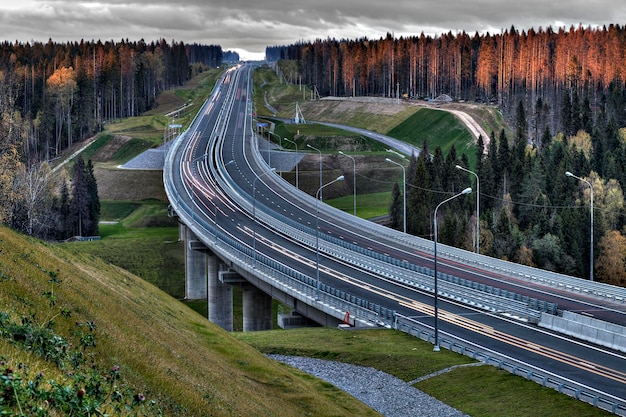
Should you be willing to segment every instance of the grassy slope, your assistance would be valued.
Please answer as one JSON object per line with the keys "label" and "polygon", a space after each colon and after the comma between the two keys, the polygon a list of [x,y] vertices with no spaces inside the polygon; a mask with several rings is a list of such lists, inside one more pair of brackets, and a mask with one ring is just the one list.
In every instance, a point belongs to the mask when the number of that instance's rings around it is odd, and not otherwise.
{"label": "grassy slope", "polygon": [[[471,359],[443,350],[435,354],[430,344],[403,333],[390,330],[341,331],[336,329],[307,329],[234,334],[237,338],[250,344],[262,352],[312,357],[372,367],[394,375],[405,381],[410,381],[448,367],[470,363]],[[540,385],[491,366],[459,367],[444,374],[421,381],[414,386],[419,389],[473,417],[571,417],[599,417],[611,414]]]}
{"label": "grassy slope", "polygon": [[[151,400],[156,400],[160,408],[168,415],[205,416],[259,415],[276,416],[322,416],[377,415],[371,410],[332,387],[275,363],[244,343],[238,342],[230,335],[144,280],[90,255],[81,254],[73,249],[47,245],[24,237],[4,228],[0,228],[0,310],[18,318],[29,316],[43,325],[62,308],[70,309],[71,317],[58,316],[53,320],[56,333],[76,342],[72,336],[75,323],[91,321],[97,326],[97,345],[89,353],[94,367],[104,371],[118,364],[124,379]],[[65,374],[53,364],[37,358],[18,348],[12,340],[0,337],[0,351],[6,364],[45,372],[46,378],[63,379]],[[56,303],[53,307],[42,294],[54,290]],[[51,272],[58,278],[59,284],[50,284]]]}

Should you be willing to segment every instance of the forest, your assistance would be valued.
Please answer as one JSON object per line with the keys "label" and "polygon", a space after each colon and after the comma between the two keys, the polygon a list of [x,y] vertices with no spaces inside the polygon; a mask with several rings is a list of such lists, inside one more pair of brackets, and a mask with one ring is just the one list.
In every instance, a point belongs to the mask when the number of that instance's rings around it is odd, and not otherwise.
{"label": "forest", "polygon": [[[512,27],[497,34],[448,33],[437,36],[394,37],[390,34],[377,40],[364,38],[353,40],[322,39],[285,46],[271,46],[266,49],[266,59],[277,61],[286,79],[309,85],[319,96],[381,96],[417,100],[430,100],[445,94],[458,102],[475,102],[498,107],[515,134],[508,138],[504,131],[492,132],[490,138],[480,138],[476,166],[469,167],[467,155],[457,155],[455,148],[446,155],[425,143],[419,156],[413,156],[407,175],[407,232],[432,239],[433,212],[438,202],[463,189],[470,180],[476,188],[476,178],[454,167],[459,165],[474,172],[480,181],[480,253],[550,270],[626,286],[626,246],[623,190],[626,185],[626,71],[626,27],[611,25],[601,28],[579,27],[518,30]],[[471,250],[475,250],[476,204],[472,198],[454,200],[437,214],[442,242]],[[395,187],[390,212],[393,226],[402,229],[400,188]]]}
{"label": "forest", "polygon": [[99,211],[97,188],[90,161],[77,160],[69,177],[56,183],[50,173],[49,163],[75,144],[102,131],[105,123],[128,117],[137,116],[154,107],[157,96],[164,90],[182,85],[193,76],[207,68],[221,65],[224,55],[231,59],[238,59],[235,53],[224,53],[218,45],[187,44],[162,40],[149,43],[142,41],[85,41],[65,43],[46,42],[19,43],[4,42],[0,44],[0,222],[30,235],[48,239],[65,239],[72,236],[87,236],[96,234]]}

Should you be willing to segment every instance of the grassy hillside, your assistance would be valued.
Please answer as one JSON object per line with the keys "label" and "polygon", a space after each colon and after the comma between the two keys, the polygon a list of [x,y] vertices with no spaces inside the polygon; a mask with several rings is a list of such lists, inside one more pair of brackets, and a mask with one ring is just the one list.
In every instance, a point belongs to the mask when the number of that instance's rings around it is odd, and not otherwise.
{"label": "grassy hillside", "polygon": [[40,407],[42,415],[86,415],[89,410],[121,415],[256,416],[328,416],[377,415],[373,411],[334,388],[277,364],[208,322],[202,317],[144,280],[90,255],[85,255],[71,249],[41,243],[0,227],[0,372],[3,382],[0,388],[0,411],[34,415]]}

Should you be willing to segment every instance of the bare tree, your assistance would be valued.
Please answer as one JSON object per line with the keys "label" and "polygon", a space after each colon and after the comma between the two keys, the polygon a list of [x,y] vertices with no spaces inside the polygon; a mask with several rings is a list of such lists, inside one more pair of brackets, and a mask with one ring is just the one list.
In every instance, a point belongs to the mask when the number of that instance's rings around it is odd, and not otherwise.
{"label": "bare tree", "polygon": [[17,195],[13,211],[14,215],[13,224],[14,228],[22,231],[31,236],[45,237],[49,230],[53,229],[54,225],[50,223],[50,209],[52,205],[54,191],[53,176],[50,175],[50,169],[47,163],[39,165],[32,165],[31,167],[22,169],[17,175],[15,179],[14,185]]}

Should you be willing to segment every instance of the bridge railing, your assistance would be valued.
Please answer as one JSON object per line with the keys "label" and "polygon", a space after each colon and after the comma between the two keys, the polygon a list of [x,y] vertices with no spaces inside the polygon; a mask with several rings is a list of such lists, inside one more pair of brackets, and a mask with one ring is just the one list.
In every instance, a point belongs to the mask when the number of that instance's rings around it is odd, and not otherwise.
{"label": "bridge railing", "polygon": [[[316,306],[324,311],[334,311],[334,316],[341,319],[348,311],[352,319],[364,325],[380,325],[390,327],[394,319],[395,311],[391,310],[325,284],[321,284],[318,289],[317,281],[313,278],[259,253],[255,253],[247,246],[221,232],[214,222],[201,215],[197,214],[184,200],[173,185],[173,178],[169,169],[165,176],[165,185],[169,200],[185,224],[209,247],[221,258],[228,260],[230,264],[235,264],[238,269],[250,273],[289,294],[312,306]],[[172,158],[185,138],[181,137],[168,154],[168,158]]]}
{"label": "bridge railing", "polygon": [[[620,416],[626,416],[626,401],[617,397],[611,396],[584,385],[552,373],[537,367],[445,332],[439,331],[439,346],[461,354],[484,363],[504,370],[565,394]],[[417,337],[430,343],[434,343],[434,331],[432,327],[397,313],[394,328]]]}

